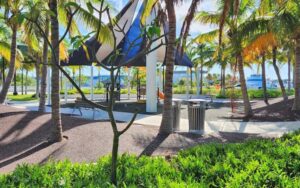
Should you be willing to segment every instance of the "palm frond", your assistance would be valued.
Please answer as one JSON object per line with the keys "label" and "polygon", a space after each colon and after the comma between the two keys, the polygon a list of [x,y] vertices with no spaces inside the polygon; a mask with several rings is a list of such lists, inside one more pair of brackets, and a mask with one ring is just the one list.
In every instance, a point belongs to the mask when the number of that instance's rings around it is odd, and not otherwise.
{"label": "palm frond", "polygon": [[204,24],[207,24],[218,25],[220,20],[220,15],[221,17],[220,13],[212,13],[205,11],[200,11],[195,17],[195,21],[198,21]]}
{"label": "palm frond", "polygon": [[146,23],[146,20],[150,15],[153,8],[158,1],[159,0],[145,0],[144,7],[145,5],[141,20],[141,23],[144,24]]}
{"label": "palm frond", "polygon": [[214,41],[218,37],[219,31],[220,30],[214,30],[203,34],[201,34],[195,37],[192,41],[193,43],[195,42],[197,43],[210,42]]}

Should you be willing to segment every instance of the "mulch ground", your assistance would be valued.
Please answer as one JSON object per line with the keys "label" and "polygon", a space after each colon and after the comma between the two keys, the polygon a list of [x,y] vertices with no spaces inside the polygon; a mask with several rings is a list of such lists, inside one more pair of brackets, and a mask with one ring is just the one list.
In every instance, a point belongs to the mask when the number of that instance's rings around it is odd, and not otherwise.
{"label": "mulch ground", "polygon": [[[30,112],[4,105],[0,105],[0,173],[11,172],[18,164],[27,163],[34,163],[41,164],[49,160],[62,160],[67,159],[73,162],[95,162],[99,157],[111,153],[112,143],[112,131],[109,122],[102,122],[82,119],[63,115],[62,120],[64,135],[68,138],[59,143],[49,144],[47,139],[53,127],[51,123],[51,116],[47,113]],[[232,133],[221,133],[203,136],[189,133],[181,133],[166,135],[157,135],[158,131],[157,127],[134,125],[120,138],[120,145],[119,149],[120,153],[129,153],[138,155],[142,154],[151,155],[171,155],[176,154],[179,150],[187,148],[198,144],[210,142],[241,142],[246,139],[263,135]],[[119,123],[119,129],[125,128],[125,124]]]}
{"label": "mulch ground", "polygon": [[253,116],[249,118],[244,118],[242,113],[237,113],[233,114],[232,119],[240,119],[244,121],[264,122],[268,122],[289,121],[299,121],[300,119],[300,111],[296,112],[291,110],[293,109],[292,108],[294,100],[293,98],[290,99],[286,102],[281,99],[283,98],[278,98],[274,99],[270,99],[269,101],[269,105],[266,105],[264,101],[255,101],[252,105],[253,112]]}

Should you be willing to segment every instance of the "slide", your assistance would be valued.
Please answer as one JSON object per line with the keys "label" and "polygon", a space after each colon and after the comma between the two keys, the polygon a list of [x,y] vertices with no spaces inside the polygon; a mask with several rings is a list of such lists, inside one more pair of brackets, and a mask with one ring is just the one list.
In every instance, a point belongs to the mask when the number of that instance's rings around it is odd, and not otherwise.
{"label": "slide", "polygon": [[164,99],[165,97],[164,93],[159,91],[158,94],[159,99]]}

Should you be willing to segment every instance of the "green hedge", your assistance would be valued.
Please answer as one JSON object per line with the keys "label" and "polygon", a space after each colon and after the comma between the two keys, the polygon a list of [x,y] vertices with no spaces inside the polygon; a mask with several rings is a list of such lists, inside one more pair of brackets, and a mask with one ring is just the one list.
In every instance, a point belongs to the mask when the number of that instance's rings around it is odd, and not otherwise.
{"label": "green hedge", "polygon": [[36,98],[33,94],[29,94],[23,95],[19,94],[17,95],[7,95],[7,98],[13,101],[31,101],[38,100],[38,98]]}
{"label": "green hedge", "polygon": [[[216,95],[216,98],[232,98],[230,97],[238,98],[242,98],[242,93],[240,89],[235,89],[233,90],[229,89],[225,91],[225,96],[220,94],[220,93]],[[248,95],[250,99],[262,99],[264,97],[263,90],[250,90],[252,89],[248,90]],[[282,96],[282,94],[280,90],[267,90],[268,97],[271,98],[276,98]],[[292,90],[286,94],[291,95],[295,94],[294,93],[294,90]]]}
{"label": "green hedge", "polygon": [[[123,155],[119,157],[118,179],[119,187],[244,187],[290,187],[292,188],[300,186],[300,130],[294,133],[286,135],[279,139],[257,139],[249,140],[243,143],[227,144],[217,143],[203,144],[181,152],[175,157],[168,161],[160,157],[142,157],[138,159],[135,156]],[[44,165],[25,165],[19,166],[13,173],[6,175],[0,175],[0,187],[112,187],[109,183],[110,157],[102,157],[96,164],[90,164],[84,163],[80,164],[67,161],[54,163],[51,162]]]}
{"label": "green hedge", "polygon": [[[94,94],[104,94],[106,93],[106,89],[104,88],[100,89],[94,89]],[[68,95],[73,95],[78,93],[76,89],[71,89],[67,91],[68,93]],[[86,94],[90,94],[91,92],[91,90],[89,89],[84,88],[83,90],[82,88],[83,93]],[[126,89],[121,89],[121,94],[127,94],[128,92],[128,90]],[[131,89],[131,94],[136,94],[136,92],[137,94],[136,89]],[[60,91],[60,94],[64,94],[64,91]]]}

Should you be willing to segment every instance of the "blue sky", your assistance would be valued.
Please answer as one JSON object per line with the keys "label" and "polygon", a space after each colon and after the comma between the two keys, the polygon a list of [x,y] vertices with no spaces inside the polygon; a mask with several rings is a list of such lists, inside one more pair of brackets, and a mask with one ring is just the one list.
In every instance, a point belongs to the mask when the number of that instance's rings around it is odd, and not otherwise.
{"label": "blue sky", "polygon": [[[191,1],[192,0],[186,0],[182,2],[184,3],[180,3],[175,7],[177,19],[177,33],[179,33],[184,19],[187,12],[189,8]],[[216,26],[206,25],[195,22],[193,22],[192,26],[191,24],[190,35],[193,37],[201,33],[205,33],[211,30],[216,28]],[[217,0],[203,0],[200,4],[198,10],[212,11],[216,11],[217,9]],[[121,10],[128,1],[129,0],[108,0],[112,3],[116,10]],[[276,75],[272,65],[267,65],[267,77],[272,79],[276,79]],[[252,66],[252,68],[245,68],[245,72],[247,78],[249,76],[252,74],[256,74],[257,72],[257,66]],[[287,79],[287,66],[285,65],[280,67],[281,75],[283,79]],[[220,73],[220,67],[216,66],[209,70],[210,73]],[[86,28],[81,27],[82,32],[90,32],[85,29]],[[90,73],[89,69],[88,69],[83,73],[89,75]],[[229,70],[228,68],[227,73],[231,73],[230,68]],[[185,68],[179,68],[178,67],[177,70],[181,70]]]}

